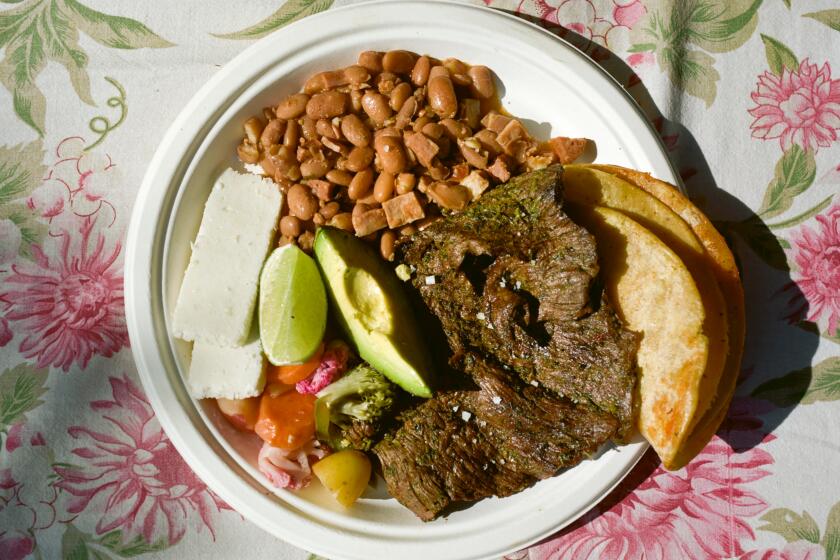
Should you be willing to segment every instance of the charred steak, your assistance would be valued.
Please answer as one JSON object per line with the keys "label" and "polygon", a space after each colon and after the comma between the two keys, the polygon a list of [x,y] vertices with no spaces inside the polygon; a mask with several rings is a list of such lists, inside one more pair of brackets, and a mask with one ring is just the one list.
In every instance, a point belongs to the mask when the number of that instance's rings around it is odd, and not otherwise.
{"label": "charred steak", "polygon": [[398,248],[398,258],[417,269],[411,281],[430,311],[440,323],[452,352],[451,367],[470,377],[476,388],[444,391],[402,415],[402,425],[374,447],[391,494],[423,520],[432,520],[454,503],[513,494],[567,466],[577,464],[606,441],[623,439],[632,426],[636,336],[625,330],[602,295],[597,282],[598,266],[594,238],[567,217],[562,208],[562,167],[554,166],[521,176],[489,192],[462,213],[440,220]]}

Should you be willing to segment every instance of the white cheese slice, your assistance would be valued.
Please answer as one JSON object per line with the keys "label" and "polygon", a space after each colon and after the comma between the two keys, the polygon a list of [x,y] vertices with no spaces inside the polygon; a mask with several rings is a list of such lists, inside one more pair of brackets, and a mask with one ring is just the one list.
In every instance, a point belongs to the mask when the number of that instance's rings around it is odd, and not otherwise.
{"label": "white cheese slice", "polygon": [[239,399],[261,395],[264,387],[266,364],[257,330],[253,329],[251,337],[245,345],[236,347],[221,347],[208,342],[196,341],[193,346],[192,359],[187,380],[190,392],[196,398],[218,398]]}
{"label": "white cheese slice", "polygon": [[254,313],[260,271],[274,237],[282,202],[282,195],[277,185],[266,179],[228,169],[217,180],[206,203],[199,231],[192,248],[192,252],[176,304],[172,324],[172,332],[177,338],[204,342],[218,346],[236,346],[244,344],[249,334]]}

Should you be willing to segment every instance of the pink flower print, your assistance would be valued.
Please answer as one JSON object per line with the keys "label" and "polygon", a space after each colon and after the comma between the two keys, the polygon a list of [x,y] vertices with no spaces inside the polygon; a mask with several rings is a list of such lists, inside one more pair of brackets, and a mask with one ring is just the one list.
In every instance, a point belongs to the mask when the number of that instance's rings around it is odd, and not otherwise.
{"label": "pink flower print", "polygon": [[782,150],[787,151],[795,143],[805,150],[830,146],[837,138],[836,130],[840,128],[840,79],[831,80],[831,68],[828,61],[819,69],[806,58],[795,71],[784,67],[781,76],[777,76],[768,71],[759,76],[757,86],[751,97],[757,106],[748,111],[756,119],[751,123],[752,137],[766,140],[779,139]]}
{"label": "pink flower print", "polygon": [[33,552],[35,547],[35,542],[32,531],[36,524],[36,512],[20,499],[21,484],[15,480],[10,469],[1,469],[0,474],[0,558],[11,560],[21,560]]}
{"label": "pink flower print", "polygon": [[80,137],[69,137],[61,141],[56,149],[56,161],[50,168],[41,187],[35,190],[27,200],[27,205],[41,217],[52,219],[60,215],[66,210],[70,210],[73,217],[88,217],[96,214],[105,206],[112,212],[111,220],[115,219],[116,215],[114,208],[104,197],[116,181],[114,170],[115,166],[108,155],[84,151],[84,140]]}
{"label": "pink flower print", "polygon": [[21,244],[22,236],[19,228],[11,219],[0,219],[0,266],[12,261],[16,258]]}
{"label": "pink flower print", "polygon": [[10,428],[6,438],[5,447],[7,452],[11,453],[21,446],[21,433],[23,429],[23,423],[17,423]]}
{"label": "pink flower print", "polygon": [[85,510],[100,517],[95,529],[98,535],[119,529],[125,541],[141,536],[149,545],[164,540],[170,545],[177,543],[185,534],[189,520],[197,517],[201,522],[196,528],[206,527],[214,538],[213,523],[216,512],[230,508],[207,488],[189,468],[174,448],[157,422],[152,409],[141,390],[128,377],[109,377],[113,400],[90,402],[91,409],[101,414],[103,432],[82,426],[72,426],[68,431],[71,437],[80,441],[82,445],[71,452],[85,462],[80,466],[55,466],[55,472],[61,477],[57,486],[72,496],[65,507],[68,514],[78,514]]}
{"label": "pink flower print", "polygon": [[110,251],[106,250],[104,237],[99,233],[94,246],[90,247],[91,235],[94,224],[93,220],[85,220],[76,236],[65,230],[57,238],[60,245],[57,256],[49,258],[40,246],[33,245],[34,262],[25,261],[12,266],[13,273],[4,280],[5,291],[0,292],[0,302],[6,311],[5,318],[14,323],[17,331],[27,333],[18,350],[28,359],[36,358],[38,367],[53,366],[67,371],[74,362],[85,368],[94,353],[109,357],[129,344],[124,316],[122,271],[115,263],[122,247],[118,242]]}
{"label": "pink flower print", "polygon": [[816,216],[818,227],[814,228],[804,225],[791,236],[792,246],[790,252],[797,268],[794,274],[794,281],[805,300],[798,297],[790,301],[794,309],[788,318],[795,322],[804,316],[809,321],[816,322],[832,336],[837,333],[840,322],[840,204],[835,203],[826,213]]}
{"label": "pink flower print", "polygon": [[653,53],[649,52],[641,52],[639,53],[634,53],[628,56],[626,60],[629,65],[634,68],[638,68],[642,67],[646,65],[652,64],[656,61]]}
{"label": "pink flower print", "polygon": [[0,317],[0,347],[6,346],[13,338],[13,334],[9,326],[8,320],[4,317]]}
{"label": "pink flower print", "polygon": [[69,202],[70,193],[66,188],[55,182],[46,182],[34,190],[26,200],[27,207],[39,217],[51,220],[64,212],[66,206]]}
{"label": "pink flower print", "polygon": [[770,474],[763,467],[774,461],[763,449],[755,448],[737,454],[722,440],[715,437],[697,458],[680,471],[670,472],[659,467],[629,495],[611,504],[609,499],[556,538],[530,549],[530,558],[536,560],[619,558],[667,559],[672,558],[700,559],[730,557],[744,553],[744,542],[755,538],[753,530],[746,520],[763,512],[768,505],[746,485]]}
{"label": "pink flower print", "polygon": [[768,549],[751,551],[739,557],[739,560],[825,560],[825,550],[819,545],[804,541],[798,541],[786,544],[782,550],[776,549]]}
{"label": "pink flower print", "polygon": [[629,41],[629,31],[646,12],[641,0],[521,0],[516,12],[538,17],[547,24],[561,26],[599,45],[615,50],[625,48]]}
{"label": "pink flower print", "polygon": [[640,0],[625,0],[622,2],[616,1],[613,10],[613,18],[617,25],[623,26],[629,28],[633,28],[638,21],[645,15],[646,9]]}

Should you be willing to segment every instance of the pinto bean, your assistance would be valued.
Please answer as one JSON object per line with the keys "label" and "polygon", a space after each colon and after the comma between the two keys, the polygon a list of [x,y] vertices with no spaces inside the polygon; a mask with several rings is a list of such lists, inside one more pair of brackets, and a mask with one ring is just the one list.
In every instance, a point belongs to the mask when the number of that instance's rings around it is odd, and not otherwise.
{"label": "pinto bean", "polygon": [[290,215],[305,221],[311,220],[318,209],[318,204],[317,200],[306,186],[299,184],[295,184],[289,190],[287,197],[287,202]]}
{"label": "pinto bean", "polygon": [[332,169],[326,173],[326,179],[331,182],[335,184],[347,187],[349,186],[352,179],[352,175],[346,171],[341,170],[337,169]]}
{"label": "pinto bean", "polygon": [[456,58],[448,58],[442,61],[442,66],[445,68],[452,74],[467,74],[469,67],[466,63]]}
{"label": "pinto bean", "polygon": [[314,94],[307,103],[306,108],[306,112],[307,116],[313,119],[330,118],[344,114],[347,110],[349,103],[349,99],[347,94],[337,91],[324,91],[324,92]]}
{"label": "pinto bean", "polygon": [[488,99],[494,96],[496,91],[492,75],[489,69],[485,66],[478,65],[470,67],[467,73],[471,80],[472,84],[472,88],[476,95],[483,99]]}
{"label": "pinto bean", "polygon": [[322,217],[327,221],[331,220],[340,210],[340,206],[338,202],[332,201],[327,203],[321,208],[319,212]]}
{"label": "pinto bean", "polygon": [[397,194],[400,195],[405,194],[413,190],[416,184],[416,176],[411,173],[401,173],[396,177],[395,184],[395,189]]}
{"label": "pinto bean", "polygon": [[454,140],[460,140],[465,139],[473,133],[467,125],[459,121],[449,118],[440,120],[440,125],[444,127],[449,137]]}
{"label": "pinto bean", "polygon": [[368,146],[371,141],[371,131],[357,115],[350,114],[343,117],[341,121],[341,131],[345,138],[355,146]]}
{"label": "pinto bean", "polygon": [[357,200],[364,197],[368,192],[373,184],[374,174],[372,168],[366,168],[356,173],[353,178],[348,188],[348,195],[351,200]]}
{"label": "pinto bean", "polygon": [[340,139],[341,135],[338,127],[334,126],[330,119],[319,119],[316,123],[316,131],[318,135],[334,140]]}
{"label": "pinto bean", "polygon": [[306,179],[317,179],[324,176],[330,168],[329,163],[325,160],[317,158],[311,158],[300,164],[300,169],[302,176]]}
{"label": "pinto bean", "polygon": [[374,156],[374,150],[367,146],[356,146],[351,151],[347,158],[345,165],[346,170],[354,172],[358,172],[367,167],[373,162]]}
{"label": "pinto bean", "polygon": [[298,144],[300,132],[298,123],[293,120],[288,122],[284,134],[283,145],[291,149],[296,149]]}
{"label": "pinto bean", "polygon": [[387,261],[392,261],[394,257],[394,252],[397,235],[392,231],[388,230],[383,232],[380,238],[380,253],[383,259]]}
{"label": "pinto bean", "polygon": [[282,135],[284,134],[287,124],[285,120],[278,119],[274,119],[269,122],[262,131],[260,138],[260,143],[266,150],[271,146],[278,144]]}
{"label": "pinto bean", "polygon": [[380,73],[383,69],[383,53],[375,51],[365,51],[360,53],[358,59],[358,64],[373,73]]}
{"label": "pinto bean", "polygon": [[383,170],[388,173],[395,174],[401,173],[406,167],[407,159],[401,138],[393,136],[380,136],[375,139],[374,145]]}
{"label": "pinto bean", "polygon": [[443,118],[449,118],[454,117],[458,109],[458,102],[451,79],[447,76],[438,75],[440,76],[431,77],[429,81],[427,94],[429,103],[434,111]]}
{"label": "pinto bean", "polygon": [[300,235],[302,231],[302,227],[300,219],[294,216],[288,215],[281,218],[280,223],[280,231],[283,236],[294,238]]}
{"label": "pinto bean", "polygon": [[411,97],[413,92],[411,85],[407,82],[402,82],[395,87],[395,88],[391,93],[389,103],[392,109],[398,112],[401,108],[407,99]]}
{"label": "pinto bean", "polygon": [[297,118],[304,114],[308,102],[310,98],[306,93],[297,93],[289,96],[282,100],[275,109],[275,112],[278,118],[289,120]]}
{"label": "pinto bean", "polygon": [[347,231],[352,233],[354,230],[352,220],[352,214],[349,212],[345,212],[343,213],[339,213],[335,215],[328,221],[328,225]]}
{"label": "pinto bean", "polygon": [[427,191],[428,196],[441,207],[452,210],[460,210],[464,209],[471,199],[470,191],[464,186],[439,181],[431,184]]}
{"label": "pinto bean", "polygon": [[391,198],[393,195],[395,188],[395,176],[390,173],[384,172],[379,174],[375,182],[373,190],[374,197],[377,202],[381,203]]}
{"label": "pinto bean", "polygon": [[413,97],[409,97],[401,106],[395,118],[395,127],[399,129],[403,129],[407,127],[417,110],[418,105],[417,100]]}
{"label": "pinto bean", "polygon": [[417,55],[409,51],[403,50],[393,50],[385,53],[382,60],[383,69],[388,72],[399,74],[409,74],[413,69],[417,59]]}
{"label": "pinto bean", "polygon": [[308,141],[318,141],[317,125],[317,121],[305,115],[301,120],[301,131],[304,138]]}
{"label": "pinto bean", "polygon": [[428,56],[425,55],[418,58],[411,72],[411,81],[416,86],[425,86],[428,80],[431,67],[431,62]]}
{"label": "pinto bean", "polygon": [[370,79],[370,73],[368,69],[358,65],[354,65],[343,69],[323,72],[318,73],[310,77],[304,84],[304,92],[308,94],[313,94],[352,84],[357,85],[365,82]]}
{"label": "pinto bean", "polygon": [[362,110],[361,100],[363,96],[363,90],[351,90],[349,96],[350,94],[350,110],[355,113],[360,113],[363,109]]}
{"label": "pinto bean", "polygon": [[392,110],[389,104],[388,98],[379,93],[369,90],[364,95],[362,99],[362,108],[375,124],[379,126],[383,125],[386,120],[392,116]]}

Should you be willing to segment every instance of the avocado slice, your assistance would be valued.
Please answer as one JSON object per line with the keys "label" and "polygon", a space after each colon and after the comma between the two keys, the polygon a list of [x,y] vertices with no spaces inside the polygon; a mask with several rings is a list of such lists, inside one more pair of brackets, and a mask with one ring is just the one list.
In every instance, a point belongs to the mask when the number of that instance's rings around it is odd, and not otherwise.
{"label": "avocado slice", "polygon": [[431,397],[432,393],[428,380],[429,362],[427,349],[414,321],[414,314],[397,276],[368,244],[345,231],[330,227],[323,227],[318,230],[314,243],[314,253],[340,324],[355,345],[360,356],[382,374],[408,392],[421,397]]}

